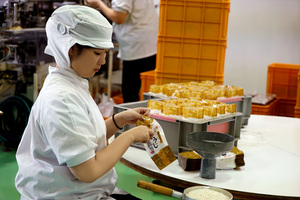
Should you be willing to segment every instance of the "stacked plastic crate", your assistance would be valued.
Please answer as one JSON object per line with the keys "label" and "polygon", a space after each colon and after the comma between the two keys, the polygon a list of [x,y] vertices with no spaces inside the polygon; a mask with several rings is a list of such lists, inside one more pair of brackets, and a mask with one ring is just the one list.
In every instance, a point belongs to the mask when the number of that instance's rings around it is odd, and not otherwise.
{"label": "stacked plastic crate", "polygon": [[297,118],[300,118],[300,69],[297,77],[297,95],[296,102],[295,111],[295,115],[293,115]]}
{"label": "stacked plastic crate", "polygon": [[268,66],[267,89],[267,93],[271,94],[275,94],[279,100],[278,111],[278,116],[282,116],[295,117],[295,109],[297,98],[297,87],[298,89],[297,77],[300,69],[300,65],[290,64],[277,63],[273,63]]}
{"label": "stacked plastic crate", "polygon": [[219,84],[223,84],[225,52],[227,43],[227,36],[228,18],[230,10],[230,0],[160,0],[160,14],[158,40],[157,46],[158,48],[155,75],[155,84],[173,83],[191,81],[212,80]]}

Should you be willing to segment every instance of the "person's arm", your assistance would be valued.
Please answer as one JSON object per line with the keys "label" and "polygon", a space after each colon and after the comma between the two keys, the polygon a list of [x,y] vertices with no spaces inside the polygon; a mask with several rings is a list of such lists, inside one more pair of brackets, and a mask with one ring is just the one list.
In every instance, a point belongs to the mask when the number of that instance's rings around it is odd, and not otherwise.
{"label": "person's arm", "polygon": [[117,24],[122,24],[124,22],[127,15],[127,13],[119,12],[114,10],[106,5],[103,1],[99,0],[87,0],[88,5],[96,9],[100,9],[101,12],[112,21],[116,23]]}
{"label": "person's arm", "polygon": [[[99,178],[111,169],[112,169],[126,151],[131,144],[135,142],[140,142],[147,143],[154,134],[154,132],[146,126],[139,126],[131,129],[121,134],[110,144],[105,148],[95,153],[97,154],[92,158],[85,162],[73,167],[70,167],[71,172],[80,180],[84,182],[92,182]],[[122,126],[126,124],[131,124],[136,123],[137,119],[142,119],[142,115],[146,115],[149,116],[150,110],[146,108],[134,108],[136,109],[127,110],[117,114],[115,120],[118,126]],[[107,129],[108,135],[115,133],[118,129],[115,125],[111,118],[106,120]]]}
{"label": "person's arm", "polygon": [[87,161],[76,166],[70,168],[71,172],[81,181],[86,182],[92,182],[96,180],[112,169],[129,147],[133,142],[147,142],[155,133],[146,126],[138,126],[127,131],[121,134],[110,144],[105,148],[97,152],[95,156]]}
{"label": "person's arm", "polygon": [[143,122],[143,118],[142,115],[149,116],[150,114],[150,109],[141,107],[137,108],[131,109],[115,114],[114,117],[114,118],[116,125],[114,123],[111,117],[106,120],[105,120],[107,131],[107,137],[108,139],[112,136],[119,130],[118,127],[122,128],[125,124],[135,124],[137,120],[142,120]]}

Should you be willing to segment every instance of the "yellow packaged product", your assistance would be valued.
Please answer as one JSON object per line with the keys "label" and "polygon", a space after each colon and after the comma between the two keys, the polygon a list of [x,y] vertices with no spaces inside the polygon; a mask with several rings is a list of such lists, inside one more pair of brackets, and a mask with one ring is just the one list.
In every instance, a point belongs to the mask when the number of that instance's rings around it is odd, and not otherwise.
{"label": "yellow packaged product", "polygon": [[214,81],[206,80],[205,81],[201,81],[201,85],[202,84],[206,86],[210,86],[211,87],[215,85],[215,82]]}
{"label": "yellow packaged product", "polygon": [[163,107],[162,113],[166,115],[181,115],[180,107],[175,104],[169,103],[165,103],[164,102]]}
{"label": "yellow packaged product", "polygon": [[219,115],[224,115],[225,113],[226,105],[224,104],[216,104],[217,112]]}
{"label": "yellow packaged product", "polygon": [[203,108],[201,107],[183,107],[182,110],[182,116],[186,118],[190,118],[201,119],[203,118]]}
{"label": "yellow packaged product", "polygon": [[236,89],[232,87],[228,87],[226,90],[225,94],[227,98],[230,98],[236,96]]}
{"label": "yellow packaged product", "polygon": [[148,154],[159,169],[161,170],[176,160],[176,158],[173,152],[169,146],[166,139],[164,132],[162,128],[158,122],[155,119],[144,116],[144,122],[140,121],[140,119],[137,123],[137,127],[139,125],[145,125],[149,126],[153,130],[155,134],[154,135],[148,142],[149,143],[144,143],[144,146]]}
{"label": "yellow packaged product", "polygon": [[180,91],[180,98],[190,98],[191,96],[191,91],[188,89],[183,89],[181,90]]}
{"label": "yellow packaged product", "polygon": [[203,109],[204,116],[212,117],[216,117],[217,115],[217,108],[213,106],[204,106]]}
{"label": "yellow packaged product", "polygon": [[226,111],[228,113],[235,113],[236,111],[236,104],[226,104],[225,112]]}
{"label": "yellow packaged product", "polygon": [[148,100],[148,105],[146,106],[152,110],[157,110],[162,111],[163,107],[163,102],[156,100]]}
{"label": "yellow packaged product", "polygon": [[236,96],[243,96],[244,95],[243,88],[238,86],[232,86],[232,88],[236,89]]}
{"label": "yellow packaged product", "polygon": [[161,85],[150,85],[149,90],[149,92],[155,93],[156,94],[164,92],[163,91],[163,87],[165,86]]}
{"label": "yellow packaged product", "polygon": [[179,86],[175,84],[166,84],[163,88],[163,94],[164,94],[169,97],[175,96],[173,95],[177,92],[179,92]]}

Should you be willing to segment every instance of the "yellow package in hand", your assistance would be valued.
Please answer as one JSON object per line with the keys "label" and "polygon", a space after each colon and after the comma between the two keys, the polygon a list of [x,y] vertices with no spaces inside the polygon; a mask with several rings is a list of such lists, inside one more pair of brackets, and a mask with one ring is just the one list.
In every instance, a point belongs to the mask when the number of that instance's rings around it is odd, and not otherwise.
{"label": "yellow package in hand", "polygon": [[144,121],[139,120],[136,125],[145,125],[152,129],[155,133],[153,137],[146,143],[144,143],[144,146],[147,152],[158,168],[161,170],[176,160],[176,158],[173,152],[169,146],[168,144],[162,128],[158,122],[154,119],[146,116],[144,116]]}

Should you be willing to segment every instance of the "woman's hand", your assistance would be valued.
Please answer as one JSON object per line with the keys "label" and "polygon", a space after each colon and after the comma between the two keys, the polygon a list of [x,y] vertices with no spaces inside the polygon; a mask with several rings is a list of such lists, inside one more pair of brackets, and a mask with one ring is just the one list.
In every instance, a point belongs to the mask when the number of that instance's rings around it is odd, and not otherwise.
{"label": "woman's hand", "polygon": [[154,131],[150,129],[146,126],[139,126],[132,128],[129,130],[121,134],[126,134],[126,136],[131,137],[133,142],[133,143],[138,142],[146,143],[153,137],[154,133]]}
{"label": "woman's hand", "polygon": [[145,121],[144,120],[143,115],[148,116],[150,116],[150,109],[141,107],[140,108],[136,108],[127,110],[119,113],[115,116],[115,121],[117,116],[118,121],[117,122],[117,123],[123,126],[126,124],[134,124],[139,120]]}
{"label": "woman's hand", "polygon": [[130,109],[142,115],[149,116],[150,116],[150,109],[149,108],[139,107],[138,108]]}
{"label": "woman's hand", "polygon": [[87,2],[88,6],[89,6],[96,9],[100,9],[103,14],[112,21],[116,23],[116,24],[120,24],[124,23],[125,19],[126,19],[127,13],[116,11],[109,7],[101,0],[87,0]]}
{"label": "woman's hand", "polygon": [[137,108],[126,110],[122,112],[115,114],[110,118],[106,120],[105,121],[107,129],[107,138],[109,138],[116,133],[117,129],[118,128],[122,128],[124,125],[129,124],[134,124],[139,120],[145,121],[144,120],[143,115],[148,116],[150,116],[150,110],[151,109],[139,107],[141,108]]}

